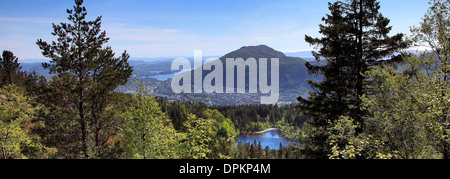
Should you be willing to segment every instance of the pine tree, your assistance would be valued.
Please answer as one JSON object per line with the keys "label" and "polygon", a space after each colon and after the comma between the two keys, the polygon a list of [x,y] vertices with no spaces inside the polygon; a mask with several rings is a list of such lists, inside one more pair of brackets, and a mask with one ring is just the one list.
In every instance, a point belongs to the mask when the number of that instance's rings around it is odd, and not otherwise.
{"label": "pine tree", "polygon": [[61,23],[58,25],[53,24],[53,30],[52,35],[57,37],[57,41],[50,44],[39,39],[36,43],[42,51],[43,55],[51,59],[50,63],[43,63],[44,68],[49,69],[51,74],[57,74],[53,79],[52,83],[61,85],[55,85],[56,91],[60,91],[68,96],[64,96],[68,108],[73,109],[72,112],[79,124],[80,138],[79,144],[83,157],[87,158],[96,150],[102,147],[106,142],[115,132],[114,127],[119,123],[108,117],[105,111],[112,97],[112,93],[115,88],[126,83],[132,72],[132,68],[127,61],[130,57],[125,51],[120,58],[116,58],[115,54],[109,46],[103,47],[110,40],[106,36],[106,32],[101,30],[101,16],[93,21],[86,21],[86,8],[82,5],[84,0],[75,0],[75,8],[67,10],[69,23]]}
{"label": "pine tree", "polygon": [[11,52],[6,50],[2,52],[2,57],[0,57],[0,88],[4,85],[10,84],[14,82],[18,76],[18,74],[21,74],[20,70],[22,68],[18,62],[18,58]]}
{"label": "pine tree", "polygon": [[298,109],[305,114],[310,117],[310,123],[317,133],[311,136],[312,144],[306,144],[309,154],[315,157],[321,158],[325,158],[330,149],[327,142],[328,134],[327,128],[333,125],[340,116],[349,116],[357,122],[361,124],[365,112],[361,110],[361,101],[359,97],[369,92],[364,87],[366,80],[363,74],[371,67],[379,64],[381,60],[388,58],[395,59],[393,55],[394,53],[407,47],[408,43],[403,40],[404,34],[397,34],[391,37],[388,35],[392,28],[389,24],[390,20],[386,18],[379,12],[380,6],[376,0],[348,0],[346,1],[338,1],[334,3],[329,3],[330,14],[322,19],[325,25],[320,25],[320,32],[323,38],[314,38],[307,35],[305,37],[306,42],[319,48],[319,51],[313,53],[317,60],[326,59],[327,65],[321,66],[314,66],[308,63],[306,65],[310,74],[317,75],[323,75],[323,81],[319,83],[308,81],[314,91],[310,93],[308,99],[298,98],[299,103]]}

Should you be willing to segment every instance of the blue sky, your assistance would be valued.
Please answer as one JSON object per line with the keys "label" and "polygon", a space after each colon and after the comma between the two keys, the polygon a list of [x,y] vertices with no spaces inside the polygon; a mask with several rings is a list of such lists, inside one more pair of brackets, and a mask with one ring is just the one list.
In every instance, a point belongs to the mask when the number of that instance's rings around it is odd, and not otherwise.
{"label": "blue sky", "polygon": [[[317,37],[322,17],[328,13],[328,0],[184,0],[85,0],[84,4],[88,12],[88,19],[94,20],[98,16],[103,15],[102,27],[111,39],[108,45],[112,46],[118,56],[125,49],[135,58],[169,57],[192,56],[195,49],[203,50],[203,56],[220,56],[244,46],[264,44],[283,52],[292,52],[310,50],[314,49],[303,41],[305,34]],[[66,10],[74,5],[74,0],[2,0],[0,4],[0,50],[10,50],[21,59],[44,59],[35,41],[40,38],[49,42],[55,39],[51,34],[52,30],[52,23],[66,22],[67,15]],[[428,8],[427,0],[381,0],[381,11],[384,16],[390,18],[394,33],[401,32],[409,34],[409,27],[418,24]]]}

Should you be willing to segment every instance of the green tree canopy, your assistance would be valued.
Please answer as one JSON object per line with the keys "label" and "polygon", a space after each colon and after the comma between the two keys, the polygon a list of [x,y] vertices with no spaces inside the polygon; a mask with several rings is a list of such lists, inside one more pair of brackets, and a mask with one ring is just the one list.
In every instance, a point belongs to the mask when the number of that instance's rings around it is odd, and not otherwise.
{"label": "green tree canopy", "polygon": [[0,89],[0,157],[3,159],[39,158],[45,158],[49,157],[50,153],[53,149],[48,148],[41,144],[41,139],[33,130],[43,125],[43,123],[38,120],[38,111],[46,109],[41,105],[34,103],[32,98],[28,97],[24,94],[24,90],[19,88],[11,84],[5,86]]}
{"label": "green tree canopy", "polygon": [[147,94],[147,91],[144,86],[140,86],[140,93],[132,94],[131,97],[131,102],[125,106],[125,111],[122,115],[123,119],[122,124],[121,131],[124,149],[125,150],[123,158],[142,159],[173,159],[181,157],[181,148],[180,141],[184,135],[176,132],[166,114],[163,113],[155,99],[151,96]]}
{"label": "green tree canopy", "polygon": [[71,120],[78,121],[78,126],[74,129],[79,129],[80,141],[74,147],[79,149],[85,158],[96,156],[89,156],[95,152],[96,148],[101,148],[115,132],[118,123],[116,119],[108,117],[105,111],[112,98],[112,92],[120,85],[124,85],[132,73],[132,68],[127,62],[130,56],[124,51],[121,56],[117,58],[111,48],[104,45],[110,40],[106,36],[106,32],[101,30],[101,16],[93,21],[87,21],[86,18],[87,13],[82,0],[75,0],[75,6],[71,9],[67,10],[69,23],[61,23],[58,25],[53,24],[53,30],[52,35],[57,37],[57,41],[50,43],[45,42],[41,39],[37,40],[37,44],[42,51],[43,55],[51,59],[50,63],[44,63],[43,66],[53,74],[58,75],[53,80],[54,87],[65,94],[65,107],[69,108],[74,118]]}
{"label": "green tree canopy", "polygon": [[14,82],[21,72],[20,73],[21,68],[22,68],[18,62],[18,58],[10,51],[5,50],[2,54],[2,57],[0,57],[0,88],[4,85],[10,84]]}
{"label": "green tree canopy", "polygon": [[372,66],[379,64],[381,59],[393,57],[394,53],[407,47],[409,45],[403,40],[404,34],[397,34],[393,36],[388,35],[392,28],[389,24],[390,20],[382,15],[379,11],[380,7],[380,3],[375,0],[347,0],[329,3],[330,14],[322,19],[325,24],[320,25],[320,32],[323,38],[314,38],[306,35],[305,39],[308,43],[317,47],[319,51],[313,53],[317,60],[324,58],[328,64],[321,66],[314,66],[308,63],[306,65],[310,74],[317,75],[323,75],[323,81],[319,83],[309,81],[310,84],[314,91],[310,93],[308,99],[298,98],[299,104],[298,106],[299,110],[311,118],[310,125],[319,129],[315,135],[314,143],[306,144],[309,149],[310,154],[319,158],[325,158],[330,149],[327,144],[328,133],[327,128],[331,126],[338,120],[341,115],[349,116],[358,122],[362,122],[362,117],[367,113],[361,110],[361,102],[360,97],[368,92],[364,87],[366,79],[363,75]]}

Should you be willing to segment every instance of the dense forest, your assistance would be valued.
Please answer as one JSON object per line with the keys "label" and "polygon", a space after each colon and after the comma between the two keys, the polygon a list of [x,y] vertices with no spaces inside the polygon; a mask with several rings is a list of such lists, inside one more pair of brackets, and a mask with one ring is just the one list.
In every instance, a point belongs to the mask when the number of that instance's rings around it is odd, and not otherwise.
{"label": "dense forest", "polygon": [[[321,38],[305,36],[306,41],[318,49],[314,54],[318,60],[327,63],[316,67],[313,63],[305,63],[311,75],[323,75],[323,81],[308,81],[312,89],[307,99],[299,97],[296,104],[286,105],[208,106],[201,102],[171,101],[150,95],[147,84],[135,80],[135,88],[139,92],[132,94],[121,93],[114,90],[130,81],[133,70],[128,61],[130,55],[125,51],[118,57],[107,44],[109,39],[101,28],[101,16],[92,21],[86,20],[87,11],[82,0],[75,0],[75,6],[68,10],[68,23],[53,24],[53,35],[57,40],[49,43],[39,39],[36,44],[50,61],[41,65],[52,74],[48,79],[39,74],[22,71],[18,58],[10,51],[4,50],[0,60],[0,155],[2,159],[30,158],[45,159],[358,159],[450,159],[450,153],[450,75],[450,0],[430,0],[428,10],[419,26],[411,28],[412,37],[400,33],[390,36],[390,20],[379,13],[380,3],[375,0],[351,0],[329,3],[329,14],[326,14],[320,27]],[[259,131],[277,127],[283,136],[298,140],[302,145],[280,146],[277,150],[264,147],[259,143],[236,143],[236,137],[243,133]],[[428,50],[416,53],[409,53],[404,50],[414,46],[426,46]]]}

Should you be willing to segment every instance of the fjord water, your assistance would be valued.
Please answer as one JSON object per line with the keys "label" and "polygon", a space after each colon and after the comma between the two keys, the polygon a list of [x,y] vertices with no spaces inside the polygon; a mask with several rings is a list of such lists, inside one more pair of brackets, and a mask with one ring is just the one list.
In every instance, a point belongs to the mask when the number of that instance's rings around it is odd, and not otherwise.
{"label": "fjord water", "polygon": [[267,146],[271,149],[279,149],[280,144],[280,142],[282,146],[288,146],[290,142],[292,144],[297,145],[299,144],[296,140],[284,138],[279,135],[279,132],[274,130],[275,131],[269,131],[260,136],[248,136],[240,135],[236,140],[236,144],[240,142],[253,144],[256,139],[256,143],[262,142],[261,143],[261,145],[263,149]]}

